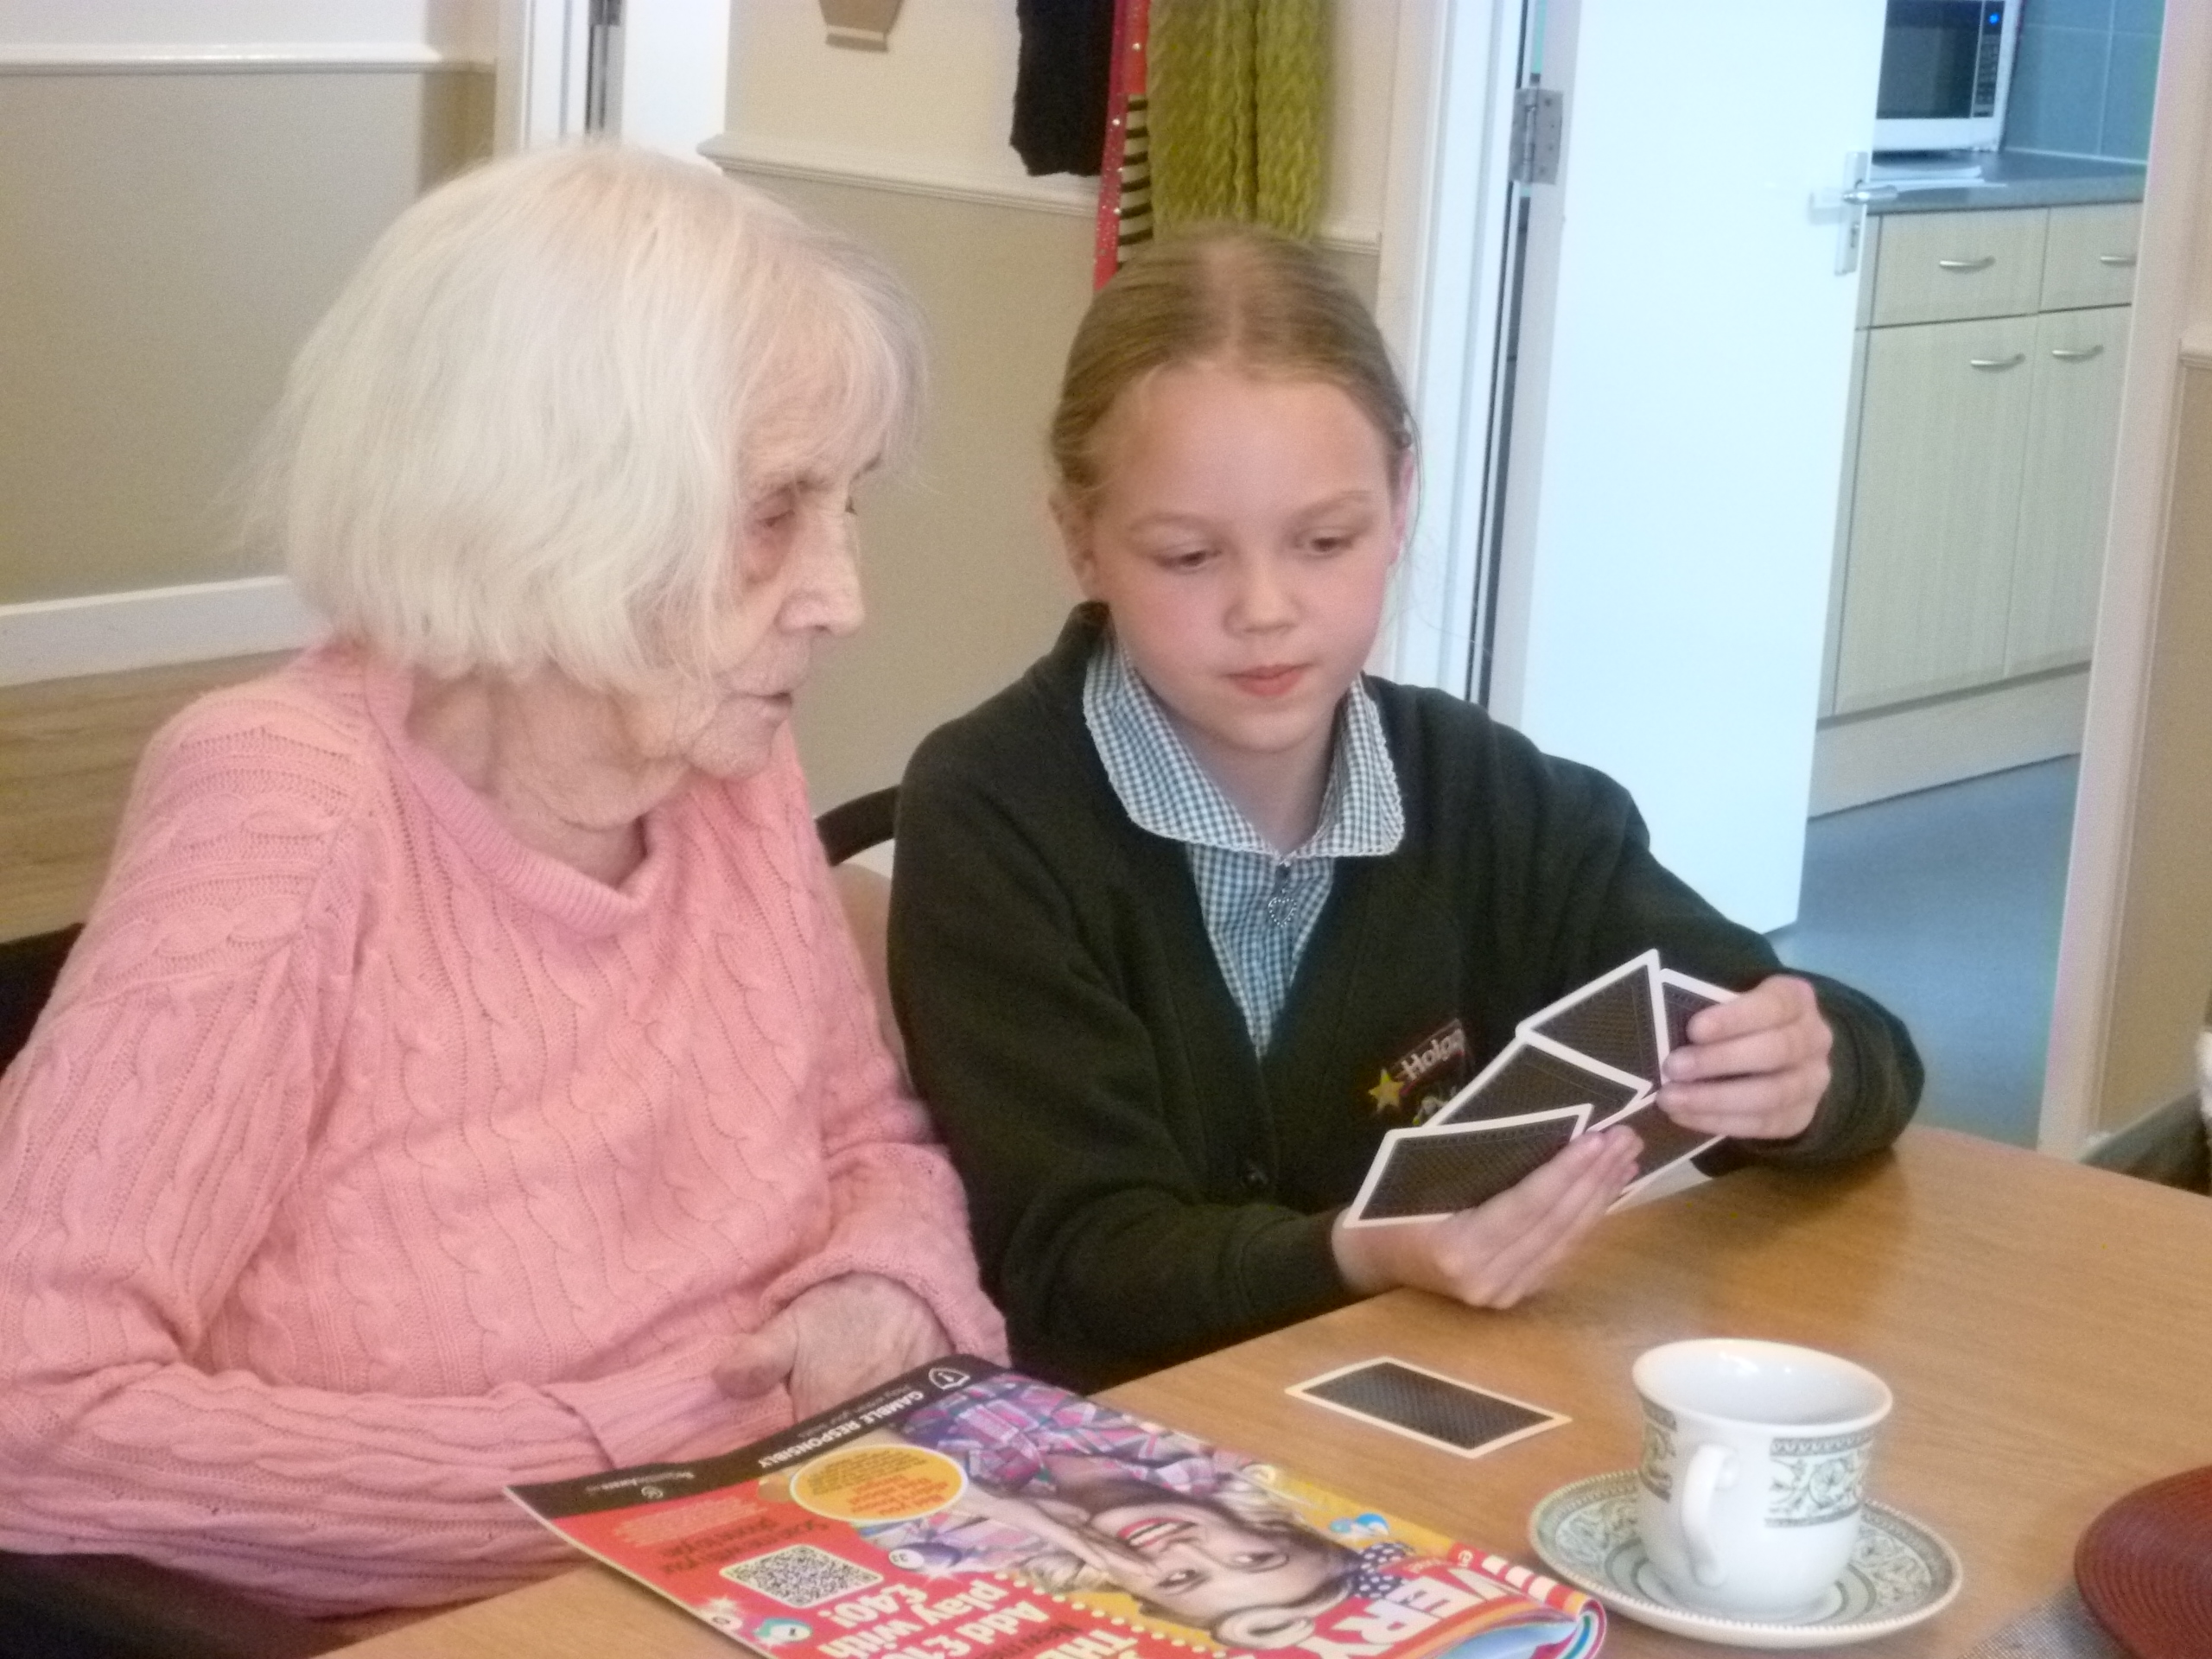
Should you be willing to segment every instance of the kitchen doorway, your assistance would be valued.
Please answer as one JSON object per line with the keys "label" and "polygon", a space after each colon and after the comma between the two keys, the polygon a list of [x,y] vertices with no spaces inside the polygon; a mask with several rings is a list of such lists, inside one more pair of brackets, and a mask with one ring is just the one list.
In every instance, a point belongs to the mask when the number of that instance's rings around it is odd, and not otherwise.
{"label": "kitchen doorway", "polygon": [[[1798,921],[1777,939],[1786,960],[1853,979],[1896,1008],[1916,1030],[1929,1068],[1929,1120],[2028,1146],[2037,1140],[2078,771],[2129,342],[2140,216],[2162,20],[2158,3],[2030,10],[2018,25],[1998,149],[1972,157],[1897,158],[1868,223],[1803,889]],[[1912,57],[1924,39],[1898,37],[1883,81],[1929,82]],[[2018,8],[1967,8],[1966,12],[2017,18]],[[1964,163],[1979,179],[1947,179]]]}
{"label": "kitchen doorway", "polygon": [[[1790,10],[1785,25],[1759,0],[1713,0],[1696,17],[1632,0],[1508,0],[1488,82],[1465,95],[1512,116],[1490,162],[1507,190],[1484,199],[1484,234],[1502,236],[1499,344],[1482,379],[1465,375],[1462,407],[1476,410],[1449,449],[1429,425],[1430,490],[1457,487],[1450,551],[1475,571],[1468,609],[1446,618],[1471,645],[1459,684],[1548,750],[1602,767],[1632,790],[1662,860],[1738,920],[1764,930],[1787,924],[1796,909],[1857,296],[1853,211],[1839,200],[1866,145],[1880,45],[1881,0]],[[1778,58],[1822,64],[1821,75],[1793,79],[1788,121],[1763,117],[1753,143],[1736,101],[1686,92],[1757,84]],[[1424,392],[1434,359],[1410,352]]]}
{"label": "kitchen doorway", "polygon": [[[1881,254],[1976,263],[1983,253],[1922,250],[1937,215],[1895,210],[1867,227],[1845,200],[1862,180],[1883,45],[1884,0],[1850,0],[1789,23],[1808,37],[1777,43],[1771,7],[1718,5],[1684,19],[1624,0],[1510,0],[1498,8],[1484,105],[1505,138],[1490,162],[1506,188],[1482,199],[1478,237],[1497,280],[1471,300],[1457,429],[1444,455],[1429,428],[1432,482],[1444,471],[1454,581],[1430,579],[1402,633],[1457,633],[1463,652],[1402,653],[1395,670],[1475,696],[1552,750],[1595,763],[1628,783],[1645,808],[1661,856],[1740,920],[1770,932],[1792,964],[1853,980],[1899,1008],[1929,1051],[1930,1120],[2026,1145],[2036,1142],[2094,594],[2126,340],[2126,209],[2087,197],[1910,206],[1981,214],[1967,227],[2033,226],[2041,239],[1978,269],[2036,267],[2031,288],[1997,306],[2017,343],[1967,354],[2024,370],[2011,425],[2019,457],[1993,478],[1874,425],[1878,442],[1924,459],[1901,495],[1976,497],[1936,537],[2004,550],[1999,622],[1956,623],[1933,601],[1862,594],[1845,652],[1854,508],[1878,497],[1860,489],[1870,330],[1917,321],[1909,310],[1872,315]],[[2144,62],[2141,7],[2106,3],[2022,32],[2014,132],[2055,149],[2142,143],[2157,36]],[[1758,84],[1778,54],[1825,71],[1751,129],[1730,100],[1685,92]],[[1916,630],[1939,648],[1973,635],[1980,658],[1948,685],[1905,663],[1882,685],[1869,660],[1911,658]],[[2059,223],[2059,240],[2105,276],[2105,288],[2042,289],[2055,207],[2101,210]],[[2024,391],[2063,366],[2100,385],[2055,414]],[[2044,164],[2078,181],[2110,167],[2083,149]],[[2100,76],[2094,99],[2059,71],[2089,60]],[[1879,537],[1862,542],[1857,570],[1880,575]],[[1952,730],[2008,702],[1993,731]],[[1418,385],[1437,355],[1410,351]]]}

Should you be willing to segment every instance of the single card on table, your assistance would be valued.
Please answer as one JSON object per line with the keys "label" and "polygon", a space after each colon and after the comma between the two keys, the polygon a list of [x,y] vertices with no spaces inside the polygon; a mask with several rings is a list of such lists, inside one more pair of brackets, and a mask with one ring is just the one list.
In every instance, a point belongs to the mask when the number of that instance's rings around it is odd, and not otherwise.
{"label": "single card on table", "polygon": [[1639,1079],[1516,1039],[1425,1126],[1428,1129],[1473,1121],[1508,1119],[1579,1105],[1589,1105],[1594,1118],[1607,1118],[1630,1105],[1649,1086]]}
{"label": "single card on table", "polygon": [[1385,1135],[1360,1190],[1344,1217],[1347,1226],[1385,1224],[1449,1215],[1482,1203],[1516,1184],[1563,1149],[1586,1125],[1592,1109],[1586,1103],[1516,1117],[1395,1130]]}
{"label": "single card on table", "polygon": [[1524,1039],[1630,1078],[1641,1089],[1656,1087],[1666,1043],[1666,1017],[1661,993],[1659,957],[1656,950],[1648,950],[1600,976],[1521,1021],[1518,1028]]}
{"label": "single card on table", "polygon": [[1290,1395],[1466,1458],[1474,1457],[1567,1422],[1566,1416],[1390,1357],[1378,1357],[1344,1367],[1287,1389]]}

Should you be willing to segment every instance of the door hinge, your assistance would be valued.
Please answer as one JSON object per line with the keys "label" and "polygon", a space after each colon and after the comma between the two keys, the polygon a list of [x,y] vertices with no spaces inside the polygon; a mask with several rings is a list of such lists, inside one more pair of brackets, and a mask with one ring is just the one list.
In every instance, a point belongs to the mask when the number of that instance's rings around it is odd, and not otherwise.
{"label": "door hinge", "polygon": [[1512,182],[1525,184],[1556,183],[1564,126],[1564,92],[1555,89],[1529,86],[1515,91],[1509,173]]}

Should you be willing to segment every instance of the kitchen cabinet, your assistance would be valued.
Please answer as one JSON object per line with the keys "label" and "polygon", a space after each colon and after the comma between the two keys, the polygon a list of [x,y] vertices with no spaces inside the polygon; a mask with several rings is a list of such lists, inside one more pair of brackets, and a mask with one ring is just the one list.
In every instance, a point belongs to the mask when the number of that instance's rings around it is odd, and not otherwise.
{"label": "kitchen cabinet", "polygon": [[2132,296],[2140,211],[2139,203],[2122,203],[2051,210],[2037,308],[2045,311],[2128,304]]}
{"label": "kitchen cabinet", "polygon": [[2120,305],[2044,314],[2037,320],[2032,404],[2026,444],[2004,671],[2014,677],[2087,660],[2090,652],[2103,540],[2109,504],[2130,308]]}
{"label": "kitchen cabinet", "polygon": [[2086,662],[2092,632],[2126,347],[2138,208],[2118,205],[1885,216],[1879,222],[1859,359],[1863,367],[1849,466],[1825,714],[1850,716]]}
{"label": "kitchen cabinet", "polygon": [[1946,692],[1999,677],[2004,671],[2026,437],[2031,427],[2035,316],[1916,325],[1876,330],[1866,343],[1861,428],[1835,713],[1852,713],[1870,706]]}
{"label": "kitchen cabinet", "polygon": [[1881,221],[1871,321],[1875,327],[1944,321],[2037,311],[2045,262],[2050,210],[2036,208],[1885,216]]}

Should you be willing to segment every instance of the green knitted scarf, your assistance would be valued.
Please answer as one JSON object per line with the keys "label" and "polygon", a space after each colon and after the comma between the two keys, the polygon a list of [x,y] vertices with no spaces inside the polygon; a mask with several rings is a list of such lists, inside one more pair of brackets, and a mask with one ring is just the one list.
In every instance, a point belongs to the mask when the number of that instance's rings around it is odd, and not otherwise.
{"label": "green knitted scarf", "polygon": [[1301,238],[1313,233],[1322,201],[1328,82],[1329,0],[1151,0],[1147,67],[1154,209],[1161,228],[1212,218],[1255,221]]}

